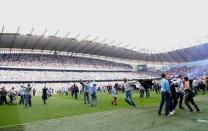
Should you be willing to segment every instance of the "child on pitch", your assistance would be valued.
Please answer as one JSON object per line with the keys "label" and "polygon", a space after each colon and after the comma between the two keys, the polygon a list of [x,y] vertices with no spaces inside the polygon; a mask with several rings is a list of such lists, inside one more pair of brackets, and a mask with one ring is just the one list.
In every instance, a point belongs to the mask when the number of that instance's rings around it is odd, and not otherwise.
{"label": "child on pitch", "polygon": [[94,106],[98,105],[97,104],[97,98],[96,94],[97,92],[96,85],[95,82],[91,88],[90,92],[91,98],[91,107]]}
{"label": "child on pitch", "polygon": [[114,86],[112,89],[112,93],[113,101],[111,102],[112,106],[113,104],[116,105],[117,105],[117,92]]}

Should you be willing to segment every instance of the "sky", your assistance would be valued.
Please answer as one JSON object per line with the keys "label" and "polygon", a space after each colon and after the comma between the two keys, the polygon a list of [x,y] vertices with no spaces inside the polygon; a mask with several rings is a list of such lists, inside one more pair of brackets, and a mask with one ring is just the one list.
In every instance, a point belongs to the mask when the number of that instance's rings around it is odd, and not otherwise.
{"label": "sky", "polygon": [[206,0],[1,0],[0,9],[1,14],[0,17],[0,28],[4,27],[4,32],[13,33],[17,31],[18,27],[20,27],[19,33],[24,34],[28,34],[33,27],[35,28],[33,34],[41,35],[47,28],[46,36],[55,34],[59,30],[58,36],[62,37],[70,31],[69,37],[74,37],[78,34],[81,34],[77,39],[82,39],[89,35],[88,40],[93,40],[98,36],[97,42],[101,42],[105,39],[104,44],[116,45],[121,42],[123,47],[128,46],[129,49],[139,50],[139,49],[144,48],[150,53],[163,52],[200,44],[208,41],[208,7],[207,9],[208,1]]}

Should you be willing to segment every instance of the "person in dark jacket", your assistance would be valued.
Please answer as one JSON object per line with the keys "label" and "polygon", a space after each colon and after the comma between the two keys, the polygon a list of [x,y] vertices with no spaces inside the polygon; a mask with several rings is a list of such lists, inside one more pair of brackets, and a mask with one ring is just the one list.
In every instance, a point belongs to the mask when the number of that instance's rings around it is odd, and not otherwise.
{"label": "person in dark jacket", "polygon": [[48,94],[47,93],[48,89],[45,85],[44,88],[42,90],[42,99],[44,104],[46,105],[47,104],[47,100],[48,96],[47,97]]}
{"label": "person in dark jacket", "polygon": [[31,108],[32,106],[32,100],[31,102],[32,96],[31,94],[32,88],[29,83],[28,86],[25,91],[25,104],[26,108]]}
{"label": "person in dark jacket", "polygon": [[1,91],[1,104],[7,104],[7,98],[6,100],[7,92],[5,88],[4,86]]}
{"label": "person in dark jacket", "polygon": [[174,80],[169,82],[170,84],[171,95],[170,100],[170,114],[174,114],[175,112],[175,108],[177,104],[176,90],[176,88],[175,90],[177,83],[175,78]]}
{"label": "person in dark jacket", "polygon": [[75,99],[79,99],[78,98],[79,89],[78,86],[74,83],[74,91]]}

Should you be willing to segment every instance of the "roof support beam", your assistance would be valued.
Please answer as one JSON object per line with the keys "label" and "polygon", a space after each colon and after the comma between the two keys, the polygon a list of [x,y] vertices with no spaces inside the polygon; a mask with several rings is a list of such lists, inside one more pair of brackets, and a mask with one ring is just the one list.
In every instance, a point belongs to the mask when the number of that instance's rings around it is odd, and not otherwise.
{"label": "roof support beam", "polygon": [[[132,54],[134,57],[134,51],[132,49],[128,49],[126,52],[125,54],[124,52],[124,56],[129,56],[127,57],[132,58]],[[134,48],[134,47],[133,46],[133,48]]]}
{"label": "roof support beam", "polygon": [[132,57],[134,58],[139,58],[137,56],[141,55],[140,52],[141,54],[144,50],[144,48],[142,48],[136,51],[138,53]]}
{"label": "roof support beam", "polygon": [[[199,54],[202,56],[207,55],[203,53],[199,50],[199,49],[197,49]],[[201,46],[202,44],[197,38],[196,40]],[[206,49],[208,49],[207,47]],[[196,46],[196,48],[197,48],[197,47]]]}
{"label": "roof support beam", "polygon": [[151,54],[150,55],[152,58],[153,64],[155,61],[154,54],[152,54],[152,50],[151,49]]}
{"label": "roof support beam", "polygon": [[[34,26],[29,33],[30,34],[27,34],[28,37],[26,39],[24,43],[23,44],[21,51],[22,52],[26,45],[30,37],[31,37],[34,30]],[[28,36],[28,35],[29,35],[30,36]]]}
{"label": "roof support beam", "polygon": [[150,52],[148,48],[147,50],[144,61],[149,62],[150,55],[149,51]]}
{"label": "roof support beam", "polygon": [[0,46],[2,43],[2,39],[4,30],[4,26],[2,26],[1,34],[0,39]]}
{"label": "roof support beam", "polygon": [[83,43],[85,41],[85,45],[83,47],[76,51],[76,50],[75,49],[77,48],[74,49],[75,51],[73,52],[78,53],[87,47],[88,43],[89,42],[85,40],[90,37],[90,35],[89,35],[82,39]]}
{"label": "roof support beam", "polygon": [[165,54],[164,56],[163,53],[158,54],[160,55],[167,60],[168,63],[172,63]]}
{"label": "roof support beam", "polygon": [[87,40],[90,36],[91,35],[88,35],[81,40],[83,41]]}
{"label": "roof support beam", "polygon": [[62,43],[63,40],[67,38],[70,33],[69,31],[64,37],[65,38],[62,38],[56,43],[54,47],[52,47],[51,52],[56,49],[57,46],[61,43]]}
{"label": "roof support beam", "polygon": [[[171,46],[170,46],[172,50],[174,50],[173,54],[174,53],[176,53],[177,51],[177,54],[185,61],[183,62],[187,62],[187,60],[181,53],[181,52],[175,49]],[[181,48],[181,47],[180,46],[180,48]],[[183,47],[182,46],[182,48],[183,48]]]}
{"label": "roof support beam", "polygon": [[[73,53],[76,53],[76,48],[81,46],[79,45],[81,44],[79,44],[75,45],[72,49],[72,51],[71,55],[73,55]],[[80,41],[85,41],[89,36],[90,35],[87,36],[83,39]],[[80,34],[78,34],[75,38],[77,39]],[[69,54],[69,51],[68,52]]]}
{"label": "roof support beam", "polygon": [[173,58],[177,63],[181,63],[180,62],[175,56],[170,53],[172,52],[167,52],[167,54]]}
{"label": "roof support beam", "polygon": [[[102,51],[99,52],[98,55],[103,55],[103,53],[105,53],[107,51],[105,48],[108,46],[105,46],[102,48]],[[111,46],[111,44],[115,42],[115,40],[112,41],[106,45],[108,45]],[[104,49],[105,49],[105,50]]]}
{"label": "roof support beam", "polygon": [[91,41],[90,42],[95,44],[96,46],[91,47],[85,50],[83,50],[83,53],[87,53],[88,54],[87,52],[92,49],[96,48],[98,46],[98,42],[97,44],[93,43],[100,37],[98,35],[96,38]]}
{"label": "roof support beam", "polygon": [[184,61],[185,62],[187,62],[187,60],[181,52],[182,51],[177,51],[179,55]]}
{"label": "roof support beam", "polygon": [[[70,41],[63,47],[59,51],[59,54],[60,52],[65,49],[68,48],[67,50],[69,54],[70,45],[73,43],[74,40],[76,40],[80,36],[80,33],[75,36],[75,37],[70,39]],[[69,48],[68,48],[69,47]]]}
{"label": "roof support beam", "polygon": [[59,52],[59,53],[65,49],[72,44],[73,39],[69,39],[69,43],[68,41],[67,44],[60,49]]}
{"label": "roof support beam", "polygon": [[113,48],[108,54],[112,55],[113,52],[114,54],[115,49],[120,48],[118,46],[123,44],[123,42],[120,42],[114,46],[112,46]]}
{"label": "roof support beam", "polygon": [[[76,35],[75,37],[76,41],[77,39],[80,35],[80,33]],[[72,56],[74,52],[73,53],[73,49],[72,49],[71,53],[72,51],[71,56]],[[68,55],[70,51],[70,47],[67,52],[68,52]],[[79,45],[75,45],[73,48],[76,47],[75,48],[77,47],[75,46],[79,46]]]}
{"label": "roof support beam", "polygon": [[[50,36],[49,40],[45,46],[41,49],[41,51],[45,50],[51,42],[57,35],[59,32],[59,30],[57,30],[57,32],[52,36]],[[52,38],[51,39],[51,37],[52,37]]]}
{"label": "roof support beam", "polygon": [[20,28],[19,26],[18,28],[14,38],[13,39],[10,45],[10,52],[11,50],[12,49],[14,44],[19,32]]}
{"label": "roof support beam", "polygon": [[160,54],[155,54],[160,62],[162,65],[163,63],[163,62],[160,56]]}
{"label": "roof support beam", "polygon": [[91,51],[89,50],[92,50],[98,47],[99,45],[99,43],[96,43],[95,46],[89,48],[84,51],[83,53],[90,54]]}
{"label": "roof support beam", "polygon": [[100,37],[98,35],[96,38],[91,41],[94,42]]}
{"label": "roof support beam", "polygon": [[113,56],[120,56],[118,57],[123,58],[125,56],[126,52],[122,52],[124,53],[124,55],[120,55],[120,51],[126,49],[124,48],[130,45],[128,44],[124,45],[123,47],[119,47],[119,50],[115,53],[114,51],[115,55]]}
{"label": "roof support beam", "polygon": [[86,49],[88,47],[89,43],[87,40],[85,44],[83,47],[76,51],[74,52],[79,53],[80,51],[84,51],[84,49]]}
{"label": "roof support beam", "polygon": [[40,37],[36,42],[32,48],[32,51],[36,48],[39,43],[44,36],[47,31],[47,29],[45,29],[43,33]]}
{"label": "roof support beam", "polygon": [[[90,51],[90,53],[94,53],[103,48],[104,47],[103,43],[108,39],[105,38],[104,40],[99,43],[97,43],[97,45],[96,45],[90,49],[92,49],[92,51]],[[99,44],[101,47],[101,48],[96,49],[96,46],[97,48]],[[94,50],[93,51],[93,49],[94,49]]]}

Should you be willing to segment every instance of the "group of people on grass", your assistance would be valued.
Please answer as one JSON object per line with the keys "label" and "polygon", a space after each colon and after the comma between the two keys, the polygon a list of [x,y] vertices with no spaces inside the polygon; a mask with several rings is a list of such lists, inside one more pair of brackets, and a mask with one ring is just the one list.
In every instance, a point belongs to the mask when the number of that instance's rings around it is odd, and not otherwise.
{"label": "group of people on grass", "polygon": [[162,108],[165,102],[165,116],[170,116],[174,114],[175,114],[175,109],[177,105],[179,98],[179,107],[180,109],[184,109],[183,105],[182,107],[183,98],[185,99],[184,101],[189,110],[189,112],[193,112],[193,108],[190,105],[190,103],[194,106],[197,112],[200,112],[200,110],[198,106],[196,104],[194,100],[195,93],[193,91],[193,86],[191,86],[189,79],[186,77],[178,76],[177,80],[176,78],[171,80],[168,77],[164,72],[161,76],[162,78],[160,82],[161,90],[161,100],[160,105],[158,111],[158,115],[161,115]]}
{"label": "group of people on grass", "polygon": [[[26,108],[31,108],[32,106],[32,95],[35,96],[36,94],[36,89],[34,88],[29,84],[28,83],[26,87],[25,85],[21,83],[20,86],[19,90],[17,91],[13,86],[8,92],[3,86],[0,90],[0,105],[4,105],[2,104],[9,105],[25,105]],[[52,96],[52,88],[47,88],[45,85],[44,88],[42,90],[42,99],[44,104],[48,103],[47,102],[48,97]],[[19,95],[19,102],[17,101],[18,97]],[[7,98],[8,95],[9,101]]]}
{"label": "group of people on grass", "polygon": [[[91,85],[90,87],[91,83],[89,81],[85,82],[84,83],[81,79],[80,83],[83,87],[84,97],[84,104],[89,104],[91,103],[91,106],[96,106],[97,104],[97,88],[95,82],[92,87]],[[132,94],[132,90],[133,86],[136,82],[137,81],[133,82],[128,81],[128,79],[126,78],[124,78],[124,83],[123,85],[125,93],[125,101],[130,105],[135,108],[136,108],[136,105],[134,101],[133,102]],[[117,105],[117,91],[114,85],[111,90],[111,94],[113,99],[111,103],[113,105]],[[89,94],[91,96],[91,100],[90,102]]]}
{"label": "group of people on grass", "polygon": [[[197,83],[193,80],[191,83],[188,78],[189,77],[185,77],[179,76],[175,78],[170,79],[164,72],[161,76],[161,80],[156,83],[157,85],[156,90],[157,88],[156,94],[160,94],[157,92],[160,91],[161,96],[161,100],[158,111],[158,115],[161,115],[163,105],[164,105],[165,102],[165,116],[170,116],[174,114],[175,114],[175,108],[176,108],[178,104],[180,109],[184,109],[183,104],[183,98],[185,104],[189,110],[189,112],[193,112],[193,108],[191,107],[190,103],[194,106],[197,112],[201,112],[199,108],[196,104],[194,100],[194,96],[197,94],[195,90],[199,85],[200,87],[200,83],[195,84]],[[13,87],[8,93],[5,89],[6,88],[1,88],[0,94],[1,94],[0,100],[1,104],[6,103],[11,103],[11,105],[15,99],[16,101],[16,98],[12,96],[20,96],[19,105],[24,104],[27,108],[31,108],[32,106],[31,97],[32,99],[31,90],[32,92],[32,88],[29,83],[26,88],[22,83],[20,86],[19,92],[15,91]],[[97,106],[97,90],[98,88],[95,82],[91,81],[87,81],[83,82],[84,81],[80,80],[80,84],[82,85],[82,90],[81,90],[84,97],[84,104],[90,104],[90,106]],[[135,103],[132,97],[132,92],[136,83],[140,81],[130,81],[126,78],[124,78],[123,82],[122,87],[124,90],[125,97],[124,100],[125,100],[127,104],[134,108],[137,108]],[[117,90],[116,86],[113,86],[110,91],[113,99],[112,100],[111,104],[113,105],[117,105]],[[43,103],[46,104],[49,96],[48,90],[50,90],[45,85],[43,89],[42,90],[42,95]],[[79,90],[76,84],[74,83],[71,89],[72,97],[75,96],[75,99],[78,99],[78,94]],[[7,94],[9,96],[10,100],[11,101],[7,102],[6,98]],[[153,88],[155,89],[154,84],[153,82]]]}

